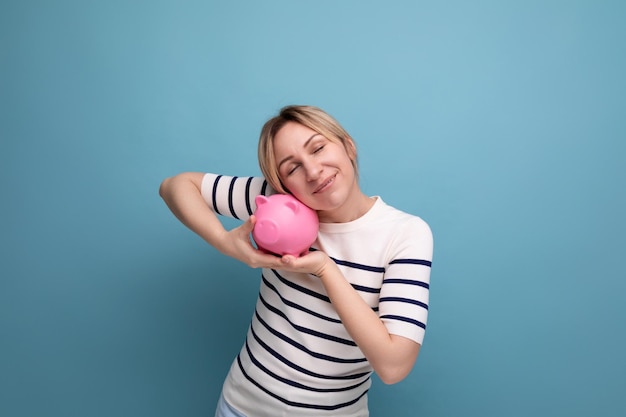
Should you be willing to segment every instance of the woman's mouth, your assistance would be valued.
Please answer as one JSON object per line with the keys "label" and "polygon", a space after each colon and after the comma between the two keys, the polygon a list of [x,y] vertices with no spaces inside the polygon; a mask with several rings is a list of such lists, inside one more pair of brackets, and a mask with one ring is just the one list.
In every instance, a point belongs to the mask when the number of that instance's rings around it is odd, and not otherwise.
{"label": "woman's mouth", "polygon": [[336,174],[328,178],[320,185],[313,191],[313,194],[316,194],[324,192],[326,190],[333,184],[336,177]]}

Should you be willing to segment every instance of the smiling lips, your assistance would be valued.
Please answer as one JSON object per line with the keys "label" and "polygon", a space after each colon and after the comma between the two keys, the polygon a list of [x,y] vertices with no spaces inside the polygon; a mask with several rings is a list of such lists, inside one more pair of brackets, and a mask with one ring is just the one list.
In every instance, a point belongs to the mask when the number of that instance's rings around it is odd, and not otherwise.
{"label": "smiling lips", "polygon": [[322,192],[329,188],[335,180],[336,174],[327,179],[318,187],[313,191],[313,194],[317,194]]}

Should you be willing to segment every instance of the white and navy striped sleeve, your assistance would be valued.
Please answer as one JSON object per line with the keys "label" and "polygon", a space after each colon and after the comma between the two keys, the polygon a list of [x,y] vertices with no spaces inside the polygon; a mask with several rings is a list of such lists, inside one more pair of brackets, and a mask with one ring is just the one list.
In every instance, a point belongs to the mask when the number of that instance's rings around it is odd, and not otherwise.
{"label": "white and navy striped sleeve", "polygon": [[245,221],[253,214],[256,208],[255,199],[257,195],[269,195],[275,193],[274,191],[265,179],[261,177],[243,177],[229,176],[207,173],[203,178],[201,190],[201,194],[209,206],[215,213]]}
{"label": "white and navy striped sleeve", "polygon": [[416,216],[403,230],[396,240],[392,257],[385,270],[379,301],[379,316],[388,329],[389,333],[405,337],[422,344],[426,328],[428,312],[430,283],[430,275],[433,250],[433,239],[431,230],[425,222]]}

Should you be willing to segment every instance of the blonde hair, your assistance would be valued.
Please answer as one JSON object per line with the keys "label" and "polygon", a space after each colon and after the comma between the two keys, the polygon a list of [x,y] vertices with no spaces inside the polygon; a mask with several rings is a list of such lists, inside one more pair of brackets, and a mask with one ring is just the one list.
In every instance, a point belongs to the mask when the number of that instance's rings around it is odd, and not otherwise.
{"label": "blonde hair", "polygon": [[275,158],[273,145],[274,139],[279,130],[289,122],[298,123],[320,134],[330,141],[343,145],[349,155],[353,155],[352,162],[356,174],[358,177],[356,150],[353,140],[344,128],[331,116],[319,108],[313,106],[297,105],[290,105],[282,108],[277,115],[266,122],[261,131],[258,146],[258,158],[261,171],[263,175],[269,183],[278,193],[289,193],[280,180],[277,163]]}

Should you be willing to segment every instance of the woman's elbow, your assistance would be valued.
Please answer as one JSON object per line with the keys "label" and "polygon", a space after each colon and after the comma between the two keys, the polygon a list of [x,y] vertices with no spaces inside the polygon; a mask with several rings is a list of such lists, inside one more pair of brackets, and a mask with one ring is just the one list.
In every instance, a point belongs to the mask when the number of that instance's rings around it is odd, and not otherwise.
{"label": "woman's elbow", "polygon": [[165,178],[161,183],[159,187],[159,194],[163,199],[167,200],[177,188],[184,187],[188,184],[192,184],[195,188],[199,189],[204,174],[188,172],[184,172],[171,177]]}
{"label": "woman's elbow", "polygon": [[379,378],[384,384],[388,385],[392,385],[400,382],[406,378],[410,372],[411,368],[407,369],[398,369],[382,370],[376,372]]}
{"label": "woman's elbow", "polygon": [[166,195],[168,183],[171,179],[171,177],[168,177],[161,182],[159,188],[159,195],[162,199]]}
{"label": "woman's elbow", "polygon": [[397,348],[391,352],[389,352],[383,356],[378,358],[376,365],[372,362],[375,371],[382,382],[389,385],[398,383],[407,377],[413,368],[419,354],[421,344],[415,342],[400,336],[391,335],[393,342]]}
{"label": "woman's elbow", "polygon": [[159,194],[161,198],[166,199],[172,192],[176,185],[175,183],[180,180],[180,176],[181,174],[178,175],[166,178],[162,181],[159,187]]}

